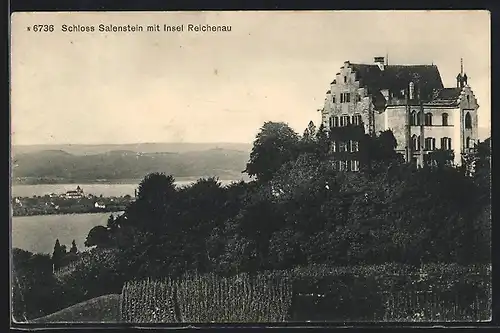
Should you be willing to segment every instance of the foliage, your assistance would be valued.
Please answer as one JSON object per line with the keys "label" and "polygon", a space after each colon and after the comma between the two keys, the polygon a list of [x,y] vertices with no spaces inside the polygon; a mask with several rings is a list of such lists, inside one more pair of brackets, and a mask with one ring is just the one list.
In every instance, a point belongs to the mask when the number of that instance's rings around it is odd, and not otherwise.
{"label": "foliage", "polygon": [[175,293],[175,286],[173,281],[169,279],[165,279],[161,281],[157,280],[146,279],[141,281],[130,281],[125,284],[122,291],[120,305],[121,321],[132,323],[174,323],[178,321],[174,303]]}
{"label": "foliage", "polygon": [[15,248],[12,251],[12,263],[13,313],[14,320],[18,322],[29,320],[56,311],[59,305],[56,301],[57,290],[56,281],[52,273],[52,261],[50,255],[35,254]]}
{"label": "foliage", "polygon": [[[169,300],[170,287],[175,289],[173,301],[179,312],[175,318],[230,320],[236,319],[254,296],[247,296],[256,275],[269,270],[289,281],[296,292],[304,280],[304,294],[315,294],[307,288],[320,284],[330,289],[332,300],[316,301],[326,308],[335,308],[341,319],[349,320],[348,313],[339,314],[345,310],[369,321],[368,310],[377,308],[378,317],[389,301],[385,295],[366,296],[365,286],[383,293],[434,289],[486,298],[488,272],[481,268],[476,280],[463,267],[490,263],[491,226],[490,167],[488,148],[480,149],[475,177],[466,177],[460,169],[444,164],[419,169],[403,163],[395,150],[396,142],[390,130],[373,137],[365,135],[361,127],[351,126],[327,132],[322,124],[318,130],[311,122],[301,138],[284,123],[266,122],[257,136],[247,169],[258,180],[222,186],[218,178],[202,178],[187,187],[175,187],[173,176],[157,173],[147,175],[141,182],[137,199],[127,207],[123,215],[109,218],[107,225],[90,229],[85,246],[97,246],[88,253],[77,253],[77,259],[56,271],[56,282],[48,281],[61,306],[120,290],[126,281],[142,281],[149,278],[153,281],[177,281],[165,290],[162,282],[131,282],[128,302],[142,296],[143,290],[156,289],[154,299]],[[360,141],[359,159],[364,163],[360,172],[338,172],[333,167],[331,162],[344,157],[330,153],[331,141],[347,139]],[[146,320],[174,321],[169,312],[162,312],[153,318],[153,299],[135,309],[129,304],[121,305],[133,312],[126,320]],[[246,319],[281,317],[283,312],[258,301],[259,306],[268,306],[268,310],[256,309],[248,312]],[[71,259],[57,242],[52,257]],[[208,305],[220,303],[226,297],[232,313]],[[240,300],[229,294],[231,288],[243,294]],[[310,297],[303,307],[312,309],[314,301]],[[336,302],[338,298],[355,300],[353,304]],[[457,268],[449,272],[440,270],[440,266]],[[422,269],[430,278],[422,277],[415,267]],[[270,293],[271,288],[257,291],[262,294]],[[408,314],[396,314],[394,318],[402,318]],[[17,314],[27,311],[17,307]]]}
{"label": "foliage", "polygon": [[202,275],[192,274],[185,274],[180,279],[146,280],[130,282],[125,285],[122,294],[122,316],[125,321],[139,323],[144,322],[153,323],[160,322],[164,323],[183,322],[197,323],[224,322],[285,322],[291,302],[291,292],[290,285],[287,280],[280,277],[267,274],[260,274],[256,276],[241,274],[230,277],[220,277],[213,274]]}
{"label": "foliage", "polygon": [[79,253],[78,252],[78,251],[75,240],[72,241],[72,246],[70,250],[70,253],[75,254]]}
{"label": "foliage", "polygon": [[287,124],[280,122],[265,122],[256,137],[245,172],[252,176],[256,176],[260,181],[269,181],[275,173],[283,164],[296,158],[298,153],[299,137]]}
{"label": "foliage", "polygon": [[59,239],[56,239],[56,241],[54,247],[52,258],[53,264],[54,269],[59,269],[61,266],[63,258],[66,254],[66,246],[60,244]]}
{"label": "foliage", "polygon": [[94,246],[99,247],[105,247],[109,246],[110,242],[110,236],[109,232],[107,228],[103,226],[94,226],[89,232],[86,239],[84,244],[86,247],[90,247]]}

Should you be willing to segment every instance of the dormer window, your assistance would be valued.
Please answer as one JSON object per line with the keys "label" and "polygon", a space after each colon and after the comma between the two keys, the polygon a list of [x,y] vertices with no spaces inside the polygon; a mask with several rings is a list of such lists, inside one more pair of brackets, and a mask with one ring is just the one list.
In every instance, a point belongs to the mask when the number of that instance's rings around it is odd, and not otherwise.
{"label": "dormer window", "polygon": [[347,76],[344,76],[344,83],[347,83]]}

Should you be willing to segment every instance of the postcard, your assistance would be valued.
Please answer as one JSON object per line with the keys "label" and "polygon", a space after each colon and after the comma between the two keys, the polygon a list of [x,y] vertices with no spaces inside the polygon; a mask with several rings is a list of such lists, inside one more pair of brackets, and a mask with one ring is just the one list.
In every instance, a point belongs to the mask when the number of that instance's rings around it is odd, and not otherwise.
{"label": "postcard", "polygon": [[11,17],[11,322],[30,325],[43,323],[140,324],[331,323],[422,323],[483,322],[491,320],[491,101],[490,14],[485,11],[195,11],[189,12],[15,12]]}

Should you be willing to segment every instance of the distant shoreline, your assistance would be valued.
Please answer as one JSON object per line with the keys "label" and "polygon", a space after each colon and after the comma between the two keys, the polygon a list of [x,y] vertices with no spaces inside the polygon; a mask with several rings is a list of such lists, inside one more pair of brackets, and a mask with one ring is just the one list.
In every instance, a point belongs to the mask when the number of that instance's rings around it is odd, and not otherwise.
{"label": "distant shoreline", "polygon": [[101,210],[77,211],[72,212],[72,211],[50,212],[43,213],[25,214],[12,214],[11,216],[12,218],[17,217],[31,217],[39,216],[60,215],[74,215],[95,214],[100,214],[115,213],[119,214],[124,212],[126,210],[122,209],[114,210],[109,210],[103,209],[105,210]]}
{"label": "distant shoreline", "polygon": [[[21,185],[60,185],[64,184],[87,185],[91,185],[102,184],[106,185],[133,184],[138,184],[144,179],[143,178],[139,179],[114,179],[92,180],[83,180],[61,179],[26,179],[20,180],[16,179],[12,179],[12,186]],[[196,181],[201,178],[207,178],[212,176],[203,176],[181,177],[174,177],[175,181],[177,182]],[[242,180],[246,181],[248,177],[240,177],[240,179],[226,179],[227,177],[222,178],[220,177],[215,177],[222,181],[238,181]]]}

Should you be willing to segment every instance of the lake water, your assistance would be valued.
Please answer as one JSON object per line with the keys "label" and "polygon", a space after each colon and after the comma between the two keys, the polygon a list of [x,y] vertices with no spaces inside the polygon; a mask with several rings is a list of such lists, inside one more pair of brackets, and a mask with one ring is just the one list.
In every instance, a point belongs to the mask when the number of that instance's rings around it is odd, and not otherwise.
{"label": "lake water", "polygon": [[[84,243],[90,229],[98,225],[106,225],[108,217],[112,213],[98,213],[94,214],[75,214],[32,216],[12,217],[12,247],[20,248],[31,252],[44,253],[52,253],[56,238],[69,249],[72,241],[74,239],[79,250],[85,250]],[[12,196],[30,197],[34,195],[41,196],[52,193],[61,194],[69,190],[74,190],[78,184],[42,184],[38,185],[16,185],[12,186]],[[138,184],[82,184],[80,186],[85,193],[96,195],[111,196],[122,196],[128,194],[133,196]],[[176,185],[181,186],[188,185],[193,181],[177,181]],[[223,185],[227,185],[235,180],[219,180]]]}
{"label": "lake water", "polygon": [[[79,185],[85,193],[92,194],[97,196],[102,195],[105,197],[114,196],[122,196],[127,195],[134,196],[134,190],[138,188],[138,183],[128,183],[124,184],[48,184],[26,185],[12,185],[12,197],[32,197],[33,195],[42,196],[53,193],[58,194],[65,193],[70,190],[74,190]],[[181,186],[188,185],[194,182],[194,180],[187,180],[185,181],[176,181],[176,186]],[[235,180],[219,180],[223,185],[227,185]]]}
{"label": "lake water", "polygon": [[[77,214],[55,215],[33,216],[12,217],[11,233],[12,235],[12,247],[20,248],[31,252],[52,254],[53,250],[56,238],[69,249],[74,238],[77,247],[80,251],[85,249],[84,243],[91,228],[100,225],[106,225],[108,217],[111,213],[96,213],[94,214]],[[113,213],[115,216],[122,213]]]}

